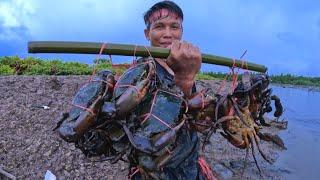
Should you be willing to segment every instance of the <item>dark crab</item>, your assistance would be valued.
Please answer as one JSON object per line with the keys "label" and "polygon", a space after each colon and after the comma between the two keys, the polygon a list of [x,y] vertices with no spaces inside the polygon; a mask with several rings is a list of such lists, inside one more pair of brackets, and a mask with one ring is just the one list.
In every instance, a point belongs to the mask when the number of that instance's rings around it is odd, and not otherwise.
{"label": "dark crab", "polygon": [[79,136],[83,135],[86,131],[89,128],[97,123],[97,116],[104,101],[110,99],[113,92],[114,81],[114,77],[110,71],[102,71],[93,77],[91,81],[86,84],[77,92],[72,101],[72,107],[69,113],[64,113],[58,123],[57,127],[60,135],[65,141],[70,142],[75,142]]}
{"label": "dark crab", "polygon": [[276,110],[275,108],[275,110],[274,117],[277,119],[281,116],[283,112],[283,108],[280,100],[276,95],[272,95],[272,89],[268,87],[270,83],[270,79],[268,75],[264,74],[254,74],[252,75],[248,74],[244,74],[244,78],[246,82],[242,82],[247,84],[247,89],[242,89],[241,91],[241,88],[236,89],[235,93],[241,92],[243,94],[249,93],[250,101],[251,101],[249,109],[253,117],[256,122],[259,121],[261,125],[266,126],[270,126],[265,120],[263,116],[264,116],[265,113],[268,113],[272,111],[271,102],[273,99]]}
{"label": "dark crab", "polygon": [[135,150],[141,153],[140,157],[137,161],[138,166],[148,172],[155,171],[164,165],[169,160],[172,155],[168,152],[172,151],[172,146],[175,141],[177,132],[185,125],[185,119],[182,114],[186,111],[186,105],[183,109],[181,104],[186,104],[185,100],[182,98],[181,91],[172,89],[170,90],[164,86],[165,83],[159,77],[163,76],[163,70],[161,66],[152,59],[150,59],[129,69],[119,79],[115,87],[113,101],[116,102],[117,117],[130,117],[121,122],[123,129]]}
{"label": "dark crab", "polygon": [[[221,123],[224,131],[221,133],[230,143],[239,148],[246,149],[248,155],[249,148],[251,148],[254,159],[258,169],[261,172],[256,159],[254,152],[255,147],[257,148],[261,155],[267,162],[272,163],[266,156],[263,152],[260,147],[259,139],[266,141],[270,141],[276,144],[281,148],[286,149],[283,142],[279,136],[268,133],[263,133],[260,131],[261,127],[259,127],[255,121],[253,114],[254,114],[256,110],[261,110],[261,107],[254,107],[262,105],[257,102],[258,97],[253,95],[257,95],[252,93],[252,85],[250,81],[249,75],[244,75],[241,81],[233,94],[229,96],[226,99],[223,104],[221,112],[225,111],[225,114],[232,115],[235,117],[222,122]],[[263,90],[267,88],[267,84],[264,84],[261,81],[253,85],[254,87],[261,83],[259,86],[264,87]],[[247,160],[247,154],[246,157]]]}

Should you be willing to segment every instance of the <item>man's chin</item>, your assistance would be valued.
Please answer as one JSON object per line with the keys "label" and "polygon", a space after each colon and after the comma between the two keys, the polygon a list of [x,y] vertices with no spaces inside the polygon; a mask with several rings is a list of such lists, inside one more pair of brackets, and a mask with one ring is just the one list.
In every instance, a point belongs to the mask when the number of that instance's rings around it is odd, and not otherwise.
{"label": "man's chin", "polygon": [[160,46],[160,47],[164,48],[168,48],[172,45],[170,44],[163,44],[161,45]]}
{"label": "man's chin", "polygon": [[172,44],[153,44],[150,46],[157,47],[166,48],[170,48],[170,45]]}

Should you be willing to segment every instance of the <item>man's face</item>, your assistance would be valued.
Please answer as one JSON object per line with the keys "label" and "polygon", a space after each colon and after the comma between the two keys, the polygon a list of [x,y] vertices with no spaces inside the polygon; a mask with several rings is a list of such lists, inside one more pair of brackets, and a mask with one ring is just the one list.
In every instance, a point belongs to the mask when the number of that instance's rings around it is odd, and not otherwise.
{"label": "man's face", "polygon": [[175,14],[169,13],[165,10],[160,13],[156,14],[157,12],[154,13],[154,16],[151,16],[149,28],[145,29],[145,34],[146,38],[151,41],[150,42],[151,46],[161,47],[166,48],[171,45],[174,40],[181,40],[183,31],[182,28],[182,22],[181,18],[178,18]]}

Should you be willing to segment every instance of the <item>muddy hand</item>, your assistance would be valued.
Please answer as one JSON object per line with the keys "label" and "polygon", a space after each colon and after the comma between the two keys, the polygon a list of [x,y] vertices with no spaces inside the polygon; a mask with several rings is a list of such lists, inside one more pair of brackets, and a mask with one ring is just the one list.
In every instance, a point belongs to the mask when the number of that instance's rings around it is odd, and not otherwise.
{"label": "muddy hand", "polygon": [[199,70],[201,66],[201,60],[202,62],[201,54],[199,48],[189,43],[185,42],[178,41],[174,41],[171,46],[170,54],[168,58],[167,59],[167,63],[170,68],[174,71],[175,75],[175,81],[176,85],[180,87],[187,97],[191,95],[191,89],[194,83],[194,79],[196,74]]}

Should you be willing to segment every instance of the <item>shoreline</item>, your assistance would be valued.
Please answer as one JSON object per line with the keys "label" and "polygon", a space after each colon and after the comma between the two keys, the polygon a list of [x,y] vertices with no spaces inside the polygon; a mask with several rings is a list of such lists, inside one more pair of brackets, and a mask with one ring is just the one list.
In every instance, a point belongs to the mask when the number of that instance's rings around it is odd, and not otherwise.
{"label": "shoreline", "polygon": [[305,90],[315,92],[320,92],[320,87],[316,86],[299,85],[285,84],[273,83],[270,83],[271,86],[275,86],[285,88],[292,88]]}

